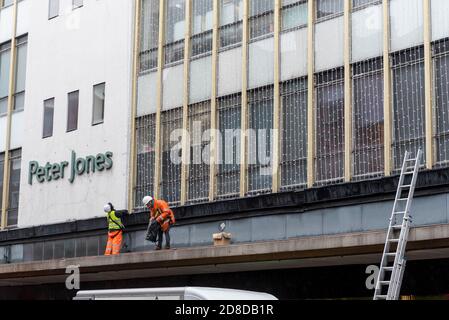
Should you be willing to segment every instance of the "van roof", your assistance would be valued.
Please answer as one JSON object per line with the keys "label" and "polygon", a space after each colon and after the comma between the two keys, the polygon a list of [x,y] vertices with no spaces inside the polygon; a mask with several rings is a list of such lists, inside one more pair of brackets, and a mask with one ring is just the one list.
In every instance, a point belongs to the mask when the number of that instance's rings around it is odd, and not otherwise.
{"label": "van roof", "polygon": [[78,291],[76,298],[89,298],[93,297],[102,298],[127,298],[158,295],[167,296],[184,296],[186,299],[193,298],[204,300],[277,300],[277,298],[270,294],[251,291],[205,287],[176,287],[172,288],[155,288],[133,289],[98,290],[86,291]]}

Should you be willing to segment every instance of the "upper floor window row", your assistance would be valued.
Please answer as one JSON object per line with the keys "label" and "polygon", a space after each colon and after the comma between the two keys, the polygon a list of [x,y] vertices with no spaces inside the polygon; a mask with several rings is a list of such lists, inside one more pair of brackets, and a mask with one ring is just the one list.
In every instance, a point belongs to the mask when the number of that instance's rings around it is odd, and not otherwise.
{"label": "upper floor window row", "polygon": [[[48,0],[48,19],[52,19],[58,16],[59,16],[60,4],[60,0]],[[82,7],[83,5],[83,0],[72,0],[72,9],[76,9]]]}

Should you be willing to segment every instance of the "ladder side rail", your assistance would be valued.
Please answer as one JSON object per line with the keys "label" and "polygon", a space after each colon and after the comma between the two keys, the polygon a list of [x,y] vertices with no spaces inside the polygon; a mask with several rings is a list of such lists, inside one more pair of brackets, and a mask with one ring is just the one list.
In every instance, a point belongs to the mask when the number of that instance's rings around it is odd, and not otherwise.
{"label": "ladder side rail", "polygon": [[[384,248],[380,266],[379,273],[377,278],[374,297],[373,299],[376,300],[377,296],[381,293],[382,289],[382,285],[380,283],[385,277],[385,271],[383,268],[387,265],[388,259],[387,254],[390,248],[390,244],[389,240],[393,233],[393,228],[395,217],[398,201],[400,199],[402,191],[401,190],[405,176],[404,172],[405,173],[407,169],[407,161],[408,163],[410,152],[406,151],[402,166],[401,171],[400,177],[396,194],[389,225],[387,232],[386,242]],[[390,282],[393,278],[395,269],[394,268],[391,275]]]}

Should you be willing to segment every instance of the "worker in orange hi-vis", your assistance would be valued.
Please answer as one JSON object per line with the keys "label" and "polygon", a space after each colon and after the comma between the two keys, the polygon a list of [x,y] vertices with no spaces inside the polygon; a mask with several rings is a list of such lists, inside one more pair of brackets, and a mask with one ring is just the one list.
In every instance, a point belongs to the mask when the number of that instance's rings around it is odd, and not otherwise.
{"label": "worker in orange hi-vis", "polygon": [[106,256],[112,255],[116,255],[120,254],[122,244],[123,236],[123,231],[125,228],[121,220],[121,219],[124,214],[128,214],[127,210],[116,211],[114,207],[110,202],[104,206],[104,210],[107,214],[108,230],[108,240],[105,252]]}
{"label": "worker in orange hi-vis", "polygon": [[164,249],[170,249],[170,233],[169,233],[171,226],[175,224],[176,220],[173,212],[170,208],[167,202],[162,200],[157,200],[151,197],[152,196],[148,196],[143,199],[143,203],[150,211],[150,224],[154,219],[159,223],[160,227],[158,234],[157,242],[155,250],[162,250],[163,234],[165,234],[166,245]]}

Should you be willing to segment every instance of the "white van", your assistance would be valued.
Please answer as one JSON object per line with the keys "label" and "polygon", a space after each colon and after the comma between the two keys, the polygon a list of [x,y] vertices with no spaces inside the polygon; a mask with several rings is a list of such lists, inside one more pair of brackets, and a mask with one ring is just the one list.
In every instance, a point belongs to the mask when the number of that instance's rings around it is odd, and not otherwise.
{"label": "white van", "polygon": [[265,293],[239,290],[216,288],[194,287],[183,287],[181,288],[162,288],[140,289],[97,290],[89,291],[78,291],[76,297],[75,295],[74,300],[279,300],[272,295]]}

